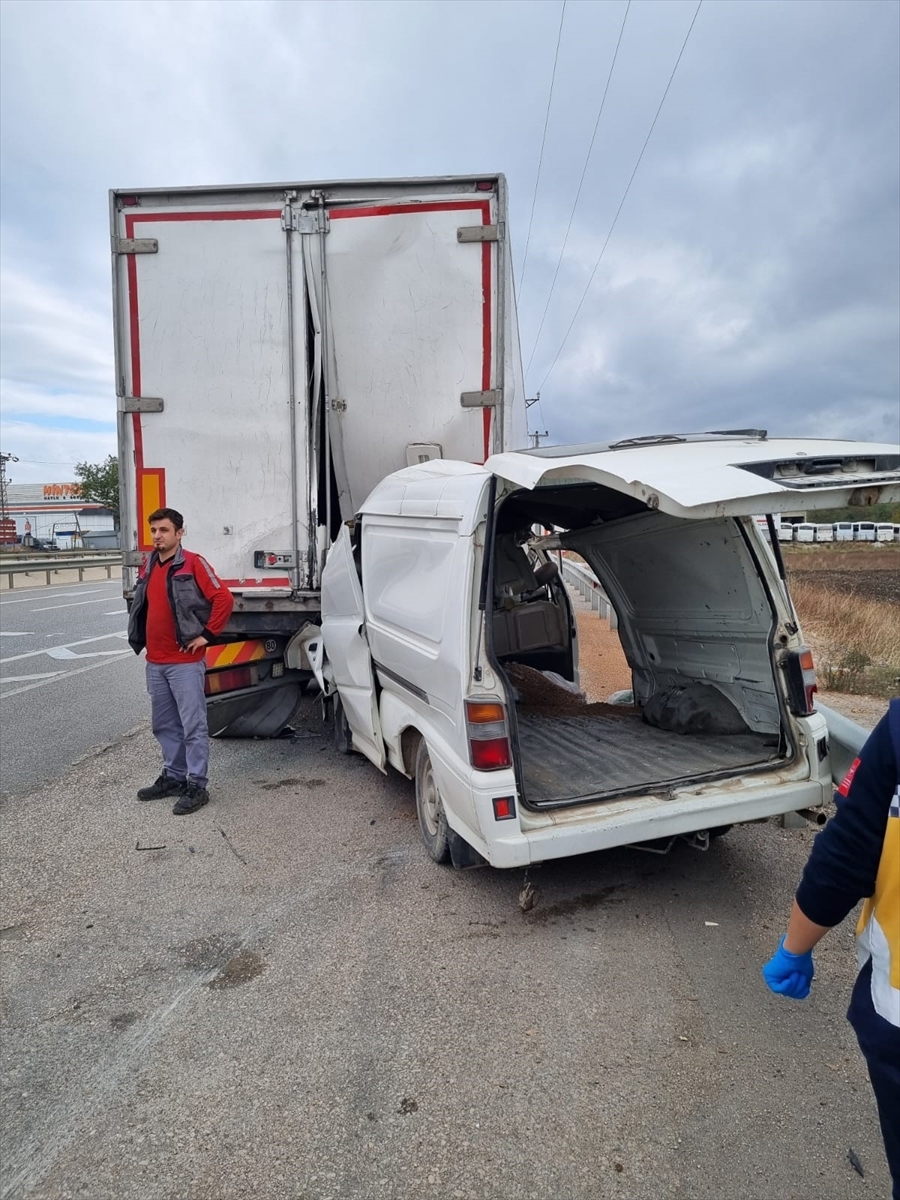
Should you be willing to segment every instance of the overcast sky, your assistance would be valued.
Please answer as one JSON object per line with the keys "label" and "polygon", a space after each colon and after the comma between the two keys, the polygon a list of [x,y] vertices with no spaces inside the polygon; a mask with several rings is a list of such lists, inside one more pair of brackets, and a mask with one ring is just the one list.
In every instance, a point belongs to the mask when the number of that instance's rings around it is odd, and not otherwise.
{"label": "overcast sky", "polygon": [[[900,162],[900,4],[887,0],[704,0],[605,252],[604,245],[697,8],[697,0],[632,0],[567,2],[527,261],[523,264],[562,5],[560,0],[329,0],[325,3],[264,0],[5,1],[0,6],[0,153],[2,285],[2,450],[21,459],[9,471],[16,483],[71,480],[76,460],[98,461],[115,448],[107,188],[503,171],[508,177],[524,362],[531,359],[619,35],[621,43],[558,278],[528,376],[529,394],[542,393],[528,417],[557,444],[648,433],[753,426],[776,432],[897,440],[900,429]],[[561,353],[560,347],[595,266],[593,283]]]}

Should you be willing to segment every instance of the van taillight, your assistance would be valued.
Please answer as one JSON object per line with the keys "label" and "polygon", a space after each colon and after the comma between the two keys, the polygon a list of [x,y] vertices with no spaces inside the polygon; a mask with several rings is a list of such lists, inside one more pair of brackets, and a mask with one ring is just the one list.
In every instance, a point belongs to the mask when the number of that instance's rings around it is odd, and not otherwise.
{"label": "van taillight", "polygon": [[497,770],[511,766],[511,754],[504,706],[498,702],[466,701],[466,713],[471,762],[474,768],[480,770]]}
{"label": "van taillight", "polygon": [[791,712],[796,715],[809,716],[814,710],[814,694],[817,690],[816,674],[811,649],[801,646],[798,650],[787,652],[782,660],[782,667],[785,673],[788,690],[788,701]]}

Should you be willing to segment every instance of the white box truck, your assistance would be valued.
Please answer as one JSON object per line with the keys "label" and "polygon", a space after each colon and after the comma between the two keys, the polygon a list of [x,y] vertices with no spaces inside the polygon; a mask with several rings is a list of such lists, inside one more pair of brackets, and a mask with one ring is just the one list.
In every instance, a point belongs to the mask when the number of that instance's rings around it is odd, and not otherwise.
{"label": "white box truck", "polygon": [[[789,596],[777,538],[771,553],[752,514],[790,510],[801,496],[808,510],[900,498],[900,446],[777,438],[745,430],[734,433],[634,438],[607,445],[547,448],[494,455],[485,464],[434,462],[402,470],[381,481],[342,530],[323,573],[322,636],[309,643],[311,660],[334,701],[336,744],[415,779],[419,824],[426,848],[435,861],[512,867],[629,844],[665,851],[679,837],[702,847],[733,824],[802,809],[821,823],[833,780],[827,719],[815,709],[816,673]],[[556,555],[576,553],[610,600],[634,686],[628,703],[579,693],[588,660]]]}
{"label": "white box truck", "polygon": [[206,556],[236,597],[224,640],[206,655],[210,732],[244,736],[277,734],[289,719],[309,673],[299,632],[319,619],[321,574],[329,544],[380,480],[399,468],[440,457],[482,464],[488,456],[526,444],[525,404],[507,232],[507,193],[501,174],[465,177],[111,191],[110,201],[124,590],[129,599],[138,568],[151,548],[147,518],[160,505],[183,512],[189,546]]}

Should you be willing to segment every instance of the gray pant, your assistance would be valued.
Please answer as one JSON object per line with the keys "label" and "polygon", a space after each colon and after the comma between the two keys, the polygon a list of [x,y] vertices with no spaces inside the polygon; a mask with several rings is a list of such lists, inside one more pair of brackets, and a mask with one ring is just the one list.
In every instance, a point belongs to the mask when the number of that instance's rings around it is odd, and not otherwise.
{"label": "gray pant", "polygon": [[204,685],[205,663],[201,661],[196,663],[170,664],[146,663],[147,688],[151,700],[152,730],[162,750],[165,773],[176,780],[189,779],[205,789],[208,781],[209,741]]}

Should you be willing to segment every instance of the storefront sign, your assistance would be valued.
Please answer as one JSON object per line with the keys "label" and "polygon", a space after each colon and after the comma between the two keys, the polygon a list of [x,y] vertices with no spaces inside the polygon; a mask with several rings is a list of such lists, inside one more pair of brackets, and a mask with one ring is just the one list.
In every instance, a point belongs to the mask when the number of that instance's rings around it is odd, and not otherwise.
{"label": "storefront sign", "polygon": [[79,483],[56,483],[43,485],[43,497],[45,500],[64,499],[76,499],[81,497],[81,488]]}

